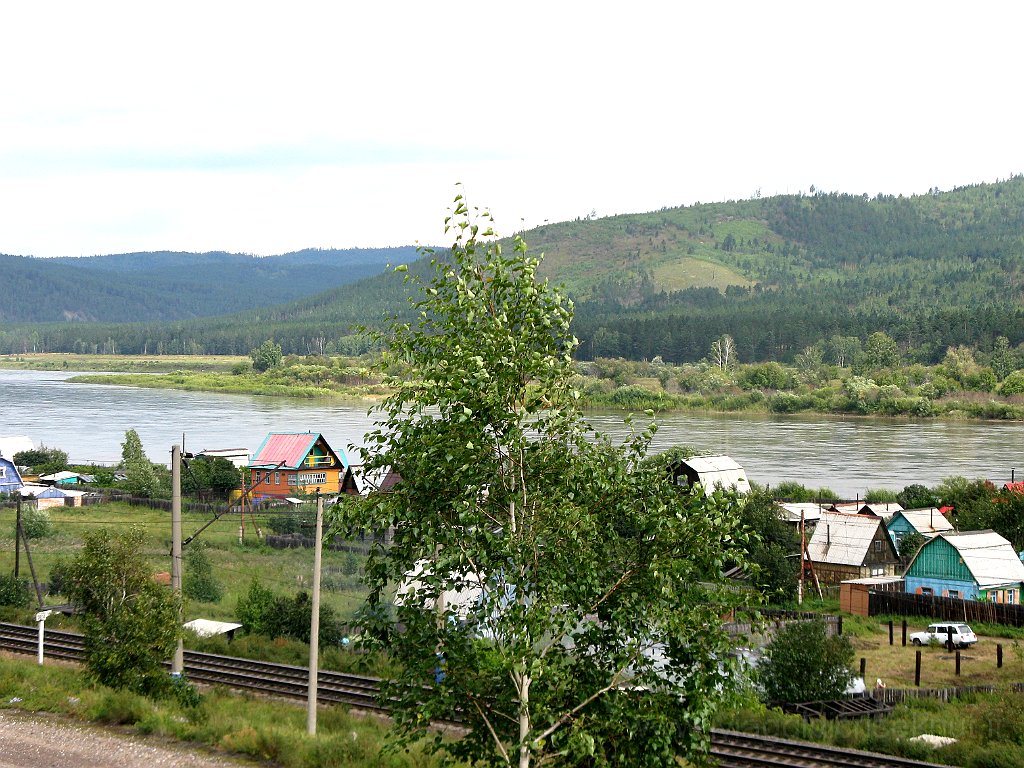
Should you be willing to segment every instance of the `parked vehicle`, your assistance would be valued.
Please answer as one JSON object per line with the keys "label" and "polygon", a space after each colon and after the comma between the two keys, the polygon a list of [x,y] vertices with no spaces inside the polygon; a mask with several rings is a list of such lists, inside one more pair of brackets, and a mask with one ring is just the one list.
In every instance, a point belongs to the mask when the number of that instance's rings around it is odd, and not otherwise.
{"label": "parked vehicle", "polygon": [[977,642],[977,636],[967,624],[947,622],[931,624],[925,631],[917,632],[910,635],[910,639],[913,644],[919,646],[935,642],[943,645],[950,640],[955,647],[969,647]]}

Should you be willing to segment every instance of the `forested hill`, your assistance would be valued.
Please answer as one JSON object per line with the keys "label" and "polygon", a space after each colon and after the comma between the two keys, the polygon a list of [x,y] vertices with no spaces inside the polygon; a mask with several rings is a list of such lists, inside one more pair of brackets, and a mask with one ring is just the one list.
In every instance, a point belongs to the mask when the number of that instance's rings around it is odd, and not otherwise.
{"label": "forested hill", "polygon": [[[1024,175],[1004,181],[909,197],[814,193],[680,207],[653,212],[551,224],[524,233],[532,252],[546,254],[542,272],[565,285],[576,302],[575,330],[583,359],[600,356],[685,362],[705,358],[712,342],[724,334],[733,336],[741,361],[788,360],[812,345],[842,336],[862,339],[880,330],[896,339],[907,359],[934,363],[949,346],[964,344],[988,351],[998,335],[1017,345],[1024,341]],[[384,274],[293,302],[229,317],[168,324],[89,328],[81,324],[0,330],[0,350],[22,351],[29,333],[37,346],[53,351],[99,349],[112,338],[121,352],[152,350],[156,339],[163,350],[245,353],[263,339],[274,337],[288,352],[359,351],[350,329],[355,322],[371,324],[386,311],[402,307],[402,287],[394,275]]]}
{"label": "forested hill", "polygon": [[196,253],[166,252],[135,253],[77,258],[36,258],[0,255],[0,322],[103,322],[160,321],[230,314],[258,307],[284,303],[381,272],[387,263],[400,263],[415,258],[414,247],[378,249],[309,249],[267,258],[221,252]]}

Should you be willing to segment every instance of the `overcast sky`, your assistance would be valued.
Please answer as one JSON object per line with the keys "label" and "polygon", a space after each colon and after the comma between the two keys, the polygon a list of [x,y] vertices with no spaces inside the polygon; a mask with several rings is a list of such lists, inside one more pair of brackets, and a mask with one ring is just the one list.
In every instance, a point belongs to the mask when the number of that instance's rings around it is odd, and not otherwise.
{"label": "overcast sky", "polygon": [[1024,4],[943,2],[473,2],[76,2],[4,3],[0,18],[0,253],[48,256],[155,250],[223,250],[267,255],[305,248],[444,244],[442,220],[460,181],[471,204],[492,209],[501,233],[596,213],[600,216],[816,188],[839,192],[909,194],[1004,178],[1024,171],[1020,34],[1024,26]]}

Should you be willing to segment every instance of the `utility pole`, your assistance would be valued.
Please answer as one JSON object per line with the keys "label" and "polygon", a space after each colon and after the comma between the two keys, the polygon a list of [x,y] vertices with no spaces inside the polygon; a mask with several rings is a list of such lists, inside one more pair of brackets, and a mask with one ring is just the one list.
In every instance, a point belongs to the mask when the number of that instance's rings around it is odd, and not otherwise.
{"label": "utility pole", "polygon": [[19,489],[17,492],[16,505],[16,526],[15,549],[15,557],[14,575],[17,579],[20,574],[20,545],[22,521],[21,515],[22,503],[22,497]]}
{"label": "utility pole", "polygon": [[309,672],[307,714],[307,733],[312,736],[316,735],[317,708],[319,617],[322,547],[323,500],[318,489],[316,499],[316,529],[314,547],[314,567],[313,574]]}
{"label": "utility pole", "polygon": [[172,545],[171,584],[173,593],[178,605],[178,636],[176,649],[172,661],[171,675],[180,676],[183,672],[183,640],[180,633],[181,622],[182,578],[182,508],[181,485],[181,449],[179,445],[174,445],[171,452],[172,456],[171,467],[172,491]]}
{"label": "utility pole", "polygon": [[800,569],[798,585],[798,605],[802,605],[803,600],[805,569],[805,554],[806,550],[805,527],[805,513],[803,508],[801,508],[800,529],[801,544],[800,561]]}

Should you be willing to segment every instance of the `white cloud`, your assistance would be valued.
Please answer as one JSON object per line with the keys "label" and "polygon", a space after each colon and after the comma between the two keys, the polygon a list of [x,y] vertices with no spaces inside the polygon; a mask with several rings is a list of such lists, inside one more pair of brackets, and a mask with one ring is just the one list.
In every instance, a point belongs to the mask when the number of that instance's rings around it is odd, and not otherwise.
{"label": "white cloud", "polygon": [[167,249],[275,252],[308,246],[370,246],[442,241],[441,222],[457,181],[464,182],[471,201],[492,208],[503,232],[590,213],[611,214],[693,202],[820,188],[859,193],[908,193],[991,180],[1024,170],[1024,152],[1017,137],[1017,35],[1024,13],[1017,5],[757,3],[700,4],[641,2],[626,7],[576,3],[440,4],[401,2],[387,4],[187,2],[170,5],[58,2],[11,5],[0,12],[0,136],[1,252],[48,255]]}

